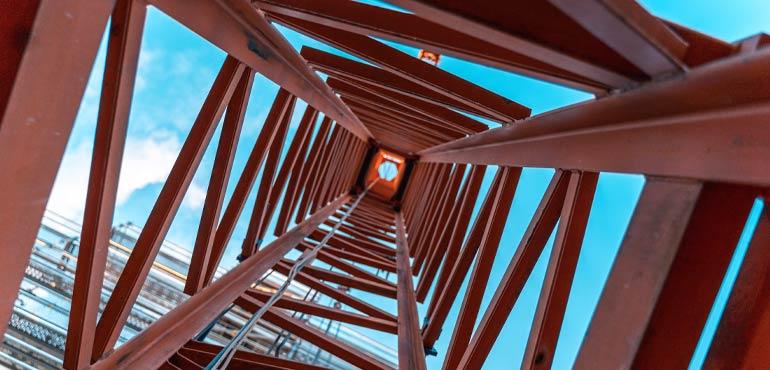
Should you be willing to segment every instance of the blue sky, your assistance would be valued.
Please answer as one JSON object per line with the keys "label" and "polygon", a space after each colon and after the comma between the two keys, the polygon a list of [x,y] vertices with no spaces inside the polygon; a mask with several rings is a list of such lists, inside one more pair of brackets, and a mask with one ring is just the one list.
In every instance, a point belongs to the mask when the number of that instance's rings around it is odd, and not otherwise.
{"label": "blue sky", "polygon": [[[115,223],[131,222],[143,225],[167,175],[224,58],[225,54],[158,11],[152,8],[148,14],[141,54],[119,191]],[[599,184],[554,363],[556,370],[569,368],[575,356],[643,185],[643,177],[635,175],[602,174]],[[720,0],[643,0],[643,4],[655,14],[728,41],[734,41],[763,31],[770,32],[770,2],[765,0],[734,0],[727,4]],[[77,220],[81,220],[105,54],[104,42],[92,74],[48,208]],[[591,98],[584,93],[443,56],[440,67],[532,108],[535,114]],[[551,169],[525,169],[521,180],[482,304],[482,310],[487,306],[502,275],[553,173]],[[513,369],[518,367],[529,330],[549,251],[547,249],[537,265],[490,355],[485,369]],[[210,145],[169,233],[167,239],[192,248],[216,145]],[[240,173],[278,88],[275,84],[257,74],[233,170],[235,180]],[[253,192],[222,264],[232,266],[239,250],[254,197]],[[436,347],[440,355],[428,358],[429,368],[440,368],[451,334],[451,328],[446,327]],[[306,37],[281,28],[293,46],[308,45],[345,55]],[[746,236],[740,245],[722,296],[729,292],[729,284],[746,246]],[[305,105],[301,102],[297,107],[289,135],[291,139]],[[707,350],[708,338],[706,334],[692,367],[698,369],[698,359]],[[759,208],[759,203],[749,220],[750,227],[755,223]],[[483,188],[484,194],[494,172],[490,168]],[[456,304],[447,321],[451,322],[456,318],[459,308]],[[406,52],[416,54],[416,49],[390,43]],[[711,326],[717,321],[719,309],[718,303]],[[234,185],[234,179],[228,189],[228,197]],[[212,142],[218,140],[218,131]]]}

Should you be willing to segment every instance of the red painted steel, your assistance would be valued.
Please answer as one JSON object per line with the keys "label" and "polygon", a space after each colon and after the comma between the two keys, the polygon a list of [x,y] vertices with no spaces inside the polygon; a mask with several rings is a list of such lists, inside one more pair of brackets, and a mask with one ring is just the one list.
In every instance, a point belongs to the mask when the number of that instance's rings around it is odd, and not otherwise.
{"label": "red painted steel", "polygon": [[[268,321],[273,323],[299,336],[332,354],[362,369],[370,369],[375,370],[379,369],[386,370],[390,368],[383,364],[372,356],[334,338],[319,330],[306,325],[300,320],[292,317],[275,309],[272,308],[265,312],[264,318]],[[236,300],[236,304],[246,309],[254,312],[260,308],[262,303],[257,300],[241,297]]]}
{"label": "red painted steel", "polygon": [[[288,186],[284,196],[278,218],[276,227],[274,231],[275,236],[279,236],[284,233],[287,229],[296,204],[296,199],[299,193],[301,187],[302,177],[309,162],[312,161],[311,136],[313,134],[312,129],[306,136],[299,149],[297,160],[295,167],[291,172],[291,176],[288,181]],[[319,129],[319,133],[323,128],[323,123],[327,120],[324,118]]]}
{"label": "red painted steel", "polygon": [[0,174],[0,244],[3,254],[0,264],[4,284],[0,284],[0,334],[5,332],[30,255],[54,182],[102,36],[114,4],[111,0],[92,1],[86,0],[63,2],[56,0],[33,0],[17,4],[6,3],[0,29],[0,45],[2,52],[0,64]]}
{"label": "red painted steel", "polygon": [[422,347],[416,298],[412,280],[411,266],[409,256],[409,246],[403,217],[400,213],[396,215],[397,251],[398,283],[398,349],[399,369],[427,370],[424,351]]}
{"label": "red painted steel", "polygon": [[[286,254],[294,249],[305,252],[323,242],[317,262],[296,275],[297,282],[347,307],[343,310],[284,296],[263,316],[266,321],[361,369],[388,369],[375,355],[330,336],[284,311],[294,311],[397,335],[400,368],[426,369],[425,354],[436,343],[453,306],[461,308],[443,364],[446,369],[481,369],[558,221],[555,240],[522,365],[523,369],[551,368],[600,171],[646,175],[645,186],[574,365],[575,369],[634,368],[678,369],[687,368],[756,196],[767,194],[770,123],[770,37],[762,34],[728,43],[657,17],[632,0],[548,0],[528,2],[429,0],[389,0],[408,12],[346,0],[122,0],[74,1],[32,0],[6,7],[0,28],[0,238],[4,250],[0,318],[8,319],[33,243],[109,13],[113,14],[63,367],[201,369],[222,349],[190,340],[233,302],[252,312],[271,300],[271,283],[255,281],[270,269],[285,276],[294,262]],[[97,325],[97,308],[146,6],[153,5],[228,54]],[[119,348],[113,348],[225,108],[226,113],[184,289],[193,296]],[[766,255],[768,216],[764,210],[704,367],[758,368],[767,363]],[[595,99],[528,118],[530,109],[377,40],[384,39],[593,92]],[[523,167],[553,167],[554,176],[475,332],[477,317]],[[257,72],[281,86],[228,204],[222,209],[253,79]],[[242,263],[211,284],[259,173],[263,173],[241,252]],[[368,64],[306,46],[299,53],[268,20],[284,24],[361,59]],[[355,209],[345,203],[378,178],[376,152],[400,158],[397,181],[377,184]],[[237,350],[231,368],[318,368],[310,365]],[[468,230],[487,165],[499,167],[472,227]],[[348,292],[352,288],[395,300],[396,315]],[[284,151],[296,98],[309,103],[288,149]],[[417,303],[429,298],[424,325],[421,330]],[[456,298],[470,269],[469,287],[461,301]],[[258,248],[269,231],[279,238],[263,248]],[[281,205],[273,231],[269,230],[279,201]],[[327,234],[344,215],[338,234]],[[504,125],[488,130],[487,119]],[[316,133],[317,114],[324,116]]]}
{"label": "red painted steel", "polygon": [[480,190],[481,185],[486,171],[486,166],[472,166],[463,188],[463,193],[457,206],[457,212],[454,218],[455,222],[446,226],[450,229],[445,232],[440,241],[441,245],[447,245],[446,257],[437,279],[436,287],[429,305],[428,312],[430,316],[434,312],[436,304],[443,291],[446,286],[446,282],[460,252],[471,217],[473,209],[476,203]]}
{"label": "red painted steel", "polygon": [[531,3],[509,3],[503,8],[496,2],[477,4],[454,2],[447,0],[390,0],[391,3],[411,11],[421,18],[444,25],[477,38],[482,39],[512,51],[540,60],[547,60],[549,64],[611,88],[616,88],[630,85],[636,80],[644,79],[643,73],[601,41],[596,39],[584,28],[546,1]]}
{"label": "red painted steel", "polygon": [[107,55],[94,143],[78,258],[73,287],[68,328],[63,363],[64,369],[82,369],[90,365],[101,295],[116,198],[135,79],[146,13],[145,5],[133,0],[119,0],[111,16]]}
{"label": "red painted steel", "polygon": [[688,44],[660,20],[646,11],[643,7],[632,0],[590,0],[579,3],[562,0],[550,0],[548,1],[566,14],[611,48],[646,74],[653,77],[684,70],[684,65],[681,61],[687,50]]}
{"label": "red painted steel", "polygon": [[[650,178],[646,185],[597,307],[575,364],[575,368],[650,366],[650,361],[655,361],[655,367],[664,369],[680,367],[688,364],[737,241],[756,193],[752,190],[734,186]],[[713,228],[716,221],[721,227]],[[666,339],[661,342],[659,338],[665,335]],[[673,332],[678,335],[666,335]]]}
{"label": "red painted steel", "polygon": [[156,368],[221,313],[223,309],[233,302],[269,269],[277,263],[282,257],[337,209],[350,200],[350,196],[342,196],[262,249],[254,255],[244,261],[221,278],[209,285],[165,315],[155,323],[107,356],[93,365],[92,369],[145,369]]}
{"label": "red painted steel", "polygon": [[382,67],[387,70],[431,90],[458,105],[462,106],[462,110],[502,122],[509,122],[529,116],[530,109],[502,97],[467,81],[388,46],[371,38],[282,15],[270,14],[278,21],[324,41]]}
{"label": "red painted steel", "polygon": [[[557,222],[566,196],[569,173],[558,169],[552,179],[508,267],[506,272],[480,322],[463,356],[466,363],[482,363],[490,351],[519,295],[532,271],[546,244]],[[426,331],[425,339],[435,341],[438,335],[434,328],[428,328],[434,331]]]}
{"label": "red painted steel", "polygon": [[446,252],[446,244],[449,240],[446,236],[450,235],[450,221],[455,214],[456,209],[455,205],[459,205],[457,199],[462,196],[460,189],[461,183],[465,175],[466,169],[466,165],[458,165],[454,170],[452,179],[444,196],[441,207],[442,211],[433,229],[432,235],[429,240],[430,254],[426,255],[427,263],[423,264],[424,267],[420,274],[421,277],[417,287],[417,297],[418,301],[423,302],[427,296],[428,290],[435,278],[438,267]]}
{"label": "red painted steel", "polygon": [[241,129],[253,82],[254,74],[251,70],[246,70],[242,76],[227,109],[211,175],[204,204],[185,285],[185,293],[192,295],[198,292],[203,287],[205,270],[211,256],[211,251],[220,217],[223,202],[238,141],[241,133]]}
{"label": "red painted steel", "polygon": [[[572,284],[590,213],[598,179],[598,173],[571,172],[555,239],[532,325],[522,364],[522,369],[550,369],[554,358]],[[480,364],[474,366],[463,363],[460,368],[481,368]]]}
{"label": "red painted steel", "polygon": [[[241,370],[252,369],[257,366],[265,367],[278,370],[284,369],[303,370],[325,370],[325,368],[294,361],[286,360],[271,356],[262,355],[246,351],[238,351],[234,357],[234,361],[230,363],[230,368],[234,370]],[[221,350],[221,347],[215,345],[193,341],[189,341],[180,352],[180,353],[195,361],[200,365],[204,366],[208,364],[213,357]]]}
{"label": "red painted steel", "polygon": [[291,120],[294,110],[296,99],[292,97],[288,102],[278,124],[278,127],[267,154],[262,172],[260,177],[260,181],[246,234],[242,243],[242,251],[239,258],[242,259],[246,258],[255,252],[262,243],[260,236],[260,229],[263,215],[267,206],[267,202],[273,187],[273,181],[278,170],[279,163]]}
{"label": "red painted steel", "polygon": [[266,155],[268,148],[274,140],[282,122],[281,118],[284,114],[292,97],[286,90],[280,89],[277,95],[260,133],[253,147],[227,206],[218,225],[208,263],[205,267],[205,279],[203,286],[212,281],[214,272],[219,264],[225,249],[231,238],[233,232],[247,200]]}
{"label": "red painted steel", "polygon": [[703,368],[710,370],[732,368],[749,369],[753,368],[760,369],[769,362],[768,343],[765,336],[770,329],[768,293],[768,273],[770,269],[770,220],[766,206],[761,214],[738,275],[709,349]]}
{"label": "red painted steel", "polygon": [[[301,119],[297,130],[293,138],[286,157],[283,162],[275,181],[274,189],[271,190],[268,202],[270,209],[262,217],[262,225],[261,230],[263,234],[272,217],[283,189],[289,179],[289,176],[295,173],[298,161],[304,161],[304,158],[300,159],[304,155],[313,130],[316,125],[316,120],[319,113],[308,105]],[[276,231],[285,231],[287,226],[283,225],[276,226]],[[289,190],[287,190],[284,202],[287,202],[288,198]],[[291,189],[293,184],[289,183],[288,189]]]}
{"label": "red painted steel", "polygon": [[552,65],[551,61],[531,57],[488,41],[485,37],[477,38],[437,22],[428,21],[412,14],[389,10],[361,3],[352,3],[341,0],[257,0],[258,6],[273,13],[282,14],[322,24],[354,33],[379,37],[448,55],[454,56],[483,64],[593,92],[603,91],[607,88],[600,83]]}
{"label": "red painted steel", "polygon": [[[352,313],[339,309],[330,308],[319,304],[293,298],[286,297],[282,297],[275,303],[275,307],[295,311],[302,312],[314,316],[322,317],[334,320],[385,332],[392,334],[397,334],[397,327],[396,322],[379,318],[373,318],[363,315]],[[257,290],[249,290],[246,294],[251,297],[256,299],[263,303],[270,299],[271,295]]]}
{"label": "red painted steel", "polygon": [[96,361],[106,352],[112,349],[117,341],[123,326],[149,272],[153,261],[188,188],[218,122],[244,71],[245,66],[233,58],[227,58],[214,82],[210,91],[172,169],[166,182],[163,187],[144,227],[98,322],[92,356],[92,361]]}
{"label": "red painted steel", "polygon": [[458,318],[444,362],[443,369],[455,369],[460,363],[464,348],[466,348],[470,340],[483,297],[483,293],[487,284],[496,252],[498,248],[521,173],[521,168],[500,167],[498,171],[499,181],[495,187],[490,188],[490,192],[494,191],[489,217],[485,224],[484,229],[479,241],[480,246],[470,279],[469,286],[474,288],[466,291]]}

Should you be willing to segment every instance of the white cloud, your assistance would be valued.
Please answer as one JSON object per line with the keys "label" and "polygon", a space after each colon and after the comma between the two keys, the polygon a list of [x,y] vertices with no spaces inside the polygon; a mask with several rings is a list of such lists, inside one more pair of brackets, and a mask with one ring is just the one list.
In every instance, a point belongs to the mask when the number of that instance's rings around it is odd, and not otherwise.
{"label": "white cloud", "polygon": [[[155,134],[148,137],[136,137],[132,136],[127,139],[125,152],[121,168],[120,180],[117,193],[117,205],[124,204],[134,192],[152,184],[163,183],[166,179],[177,157],[181,147],[179,140],[175,136],[168,134]],[[49,208],[65,216],[78,221],[82,220],[85,204],[87,185],[90,169],[92,146],[91,142],[85,142],[66,153],[63,160],[48,204]],[[183,201],[184,206],[194,209],[200,208],[203,204],[206,192],[204,188],[196,183],[192,183]]]}
{"label": "white cloud", "polygon": [[190,184],[190,186],[181,204],[191,209],[198,209],[202,208],[205,200],[206,194],[206,189],[199,185],[194,182]]}
{"label": "white cloud", "polygon": [[154,62],[162,56],[162,51],[148,48],[142,47],[139,54],[137,70],[135,81],[135,92],[141,92],[147,86],[148,76],[154,72]]}
{"label": "white cloud", "polygon": [[128,137],[126,144],[126,148],[121,168],[121,173],[117,196],[118,205],[124,203],[133,192],[151,184],[164,182],[167,177],[180,150],[181,145],[175,136],[166,134],[157,134],[146,138]]}
{"label": "white cloud", "polygon": [[48,207],[58,213],[79,222],[82,220],[86,196],[87,185],[90,167],[91,157],[91,144],[87,145],[80,145],[73,150],[67,152],[64,157],[62,162],[48,203]]}

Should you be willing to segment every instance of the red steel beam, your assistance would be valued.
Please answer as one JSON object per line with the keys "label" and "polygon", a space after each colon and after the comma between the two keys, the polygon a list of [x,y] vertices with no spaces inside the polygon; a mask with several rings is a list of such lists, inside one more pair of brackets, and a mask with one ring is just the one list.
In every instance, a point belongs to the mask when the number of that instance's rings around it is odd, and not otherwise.
{"label": "red steel beam", "polygon": [[[233,360],[228,368],[234,370],[240,370],[253,369],[257,366],[267,366],[271,369],[313,370],[326,370],[327,368],[290,360],[260,354],[248,351],[237,351],[233,358]],[[204,366],[211,362],[214,356],[221,351],[221,347],[216,345],[200,342],[190,341],[178,352]]]}
{"label": "red steel beam", "polygon": [[167,360],[167,363],[177,368],[185,370],[201,370],[204,368],[192,360],[179,353],[175,353],[172,357]]}
{"label": "red steel beam", "polygon": [[[522,369],[550,369],[555,354],[571,288],[591,209],[598,178],[598,173],[573,172],[570,177],[555,239],[532,325],[522,364]],[[473,368],[480,369],[482,365],[479,360],[475,364],[461,363],[462,369]],[[468,357],[473,356],[466,350]]]}
{"label": "red steel beam", "polygon": [[445,288],[448,279],[462,247],[466,232],[479,194],[480,188],[486,172],[486,166],[473,166],[464,185],[464,193],[458,205],[458,209],[457,214],[454,219],[455,221],[451,226],[451,232],[445,231],[441,244],[446,239],[447,251],[445,260],[439,274],[434,292],[428,308],[429,316],[432,316],[436,305]]}
{"label": "red steel beam", "polygon": [[512,122],[530,115],[530,109],[491,92],[432,65],[423,62],[409,55],[371,38],[364,36],[283,15],[270,13],[270,17],[275,19],[279,22],[375,64],[380,66],[384,69],[429,89],[453,101],[455,105],[460,105],[459,109],[500,122]]}
{"label": "red steel beam", "polygon": [[315,180],[312,184],[311,190],[308,194],[308,212],[312,213],[320,204],[320,196],[322,189],[326,182],[330,173],[331,173],[330,168],[332,164],[331,158],[335,155],[337,151],[342,130],[339,125],[335,125],[330,134],[328,141],[327,141],[317,169]]}
{"label": "red steel beam", "polygon": [[314,160],[309,169],[308,174],[303,185],[303,189],[299,203],[298,211],[295,218],[295,222],[299,222],[304,219],[311,207],[312,202],[315,190],[321,177],[320,174],[323,173],[323,168],[327,163],[324,162],[328,155],[330,148],[331,139],[334,135],[337,125],[331,126],[331,122],[329,122],[330,125],[322,136],[317,137],[319,151],[315,155]]}
{"label": "red steel beam", "polygon": [[680,37],[688,43],[687,51],[682,60],[691,68],[699,66],[728,56],[736,52],[738,48],[734,45],[729,43],[701,33],[667,20],[661,20]]}
{"label": "red steel beam", "polygon": [[271,221],[280,196],[283,192],[289,173],[293,171],[299,152],[299,146],[306,142],[315,124],[316,111],[309,106],[300,121],[299,126],[296,132],[286,155],[282,162],[282,165],[270,189],[266,204],[262,213],[260,227],[258,234],[258,240],[262,239]]}
{"label": "red steel beam", "polygon": [[579,25],[546,2],[508,3],[506,7],[501,7],[495,2],[475,4],[442,0],[390,0],[392,4],[408,10],[421,18],[464,33],[475,38],[483,40],[522,55],[538,60],[543,60],[554,66],[606,86],[610,89],[631,85],[635,80],[642,79],[641,73],[600,41],[594,39]]}
{"label": "red steel beam", "polygon": [[149,4],[156,7],[210,42],[249,66],[342,125],[364,140],[371,136],[368,131],[355,116],[308,66],[289,43],[264,17],[248,0],[224,0],[220,1],[198,0],[150,0]]}
{"label": "red steel beam", "polygon": [[[389,313],[369,303],[352,296],[337,288],[331,286],[301,271],[296,276],[297,281],[341,303],[370,316],[390,321],[397,321],[396,317]],[[280,268],[279,264],[276,268]]]}
{"label": "red steel beam", "polygon": [[5,332],[30,255],[30,248],[34,243],[75,118],[114,2],[81,0],[64,2],[56,0],[33,0],[6,4],[0,28],[0,50],[4,51],[0,63],[0,174],[0,243],[3,253],[0,263],[3,279],[0,295],[0,334]]}
{"label": "red steel beam", "polygon": [[[466,363],[473,364],[483,363],[496,340],[511,311],[545,246],[559,218],[566,194],[569,177],[569,172],[557,169],[520,242],[503,278],[496,291],[463,356]],[[424,339],[430,343],[435,342],[439,333],[435,327],[429,327],[424,334]],[[445,311],[449,309],[444,307]]]}
{"label": "red steel beam", "polygon": [[339,183],[343,178],[345,174],[345,170],[344,169],[346,164],[354,164],[345,159],[352,158],[350,152],[355,144],[353,136],[348,133],[343,131],[341,136],[338,150],[336,155],[332,160],[328,179],[321,193],[320,204],[324,204],[333,198]]}
{"label": "red steel beam", "polygon": [[499,175],[499,181],[496,187],[492,188],[495,192],[490,211],[490,216],[485,225],[483,233],[479,241],[480,247],[468,286],[473,288],[466,291],[454,331],[445,358],[443,369],[456,369],[471,338],[485,288],[487,284],[496,253],[502,236],[521,172],[521,168],[500,167],[498,171]]}
{"label": "red steel beam", "polygon": [[[327,318],[336,321],[343,322],[392,334],[397,334],[397,327],[396,322],[379,318],[352,313],[339,309],[332,308],[315,303],[283,296],[279,300],[275,302],[275,307],[303,313],[313,316]],[[257,290],[249,290],[246,294],[251,297],[258,300],[263,303],[270,299],[271,295]]]}
{"label": "red steel beam", "polygon": [[[430,201],[436,192],[432,191],[422,191],[418,196],[419,198],[414,215],[414,216],[407,220],[407,227],[415,239],[419,235],[420,227],[425,225],[416,222],[425,218],[426,218],[430,211],[429,206]],[[425,184],[423,188],[425,190],[439,188],[435,185],[439,179],[442,172],[446,165],[440,164],[431,164],[429,168]],[[415,250],[410,250],[410,254],[414,256],[416,252]]]}
{"label": "red steel beam", "polygon": [[396,268],[395,264],[376,258],[374,258],[354,252],[350,252],[328,245],[326,248],[326,252],[339,258],[346,259],[350,261],[363,264],[373,268],[395,273],[396,272]]}
{"label": "red steel beam", "polygon": [[459,30],[426,20],[415,15],[386,9],[361,3],[353,3],[342,0],[258,0],[256,3],[260,8],[276,14],[282,14],[359,34],[378,37],[447,55],[451,55],[474,62],[593,92],[607,91],[607,86],[585,77],[551,65],[549,61],[530,57],[510,50],[488,41],[484,38],[476,38],[466,34]]}
{"label": "red steel beam", "polygon": [[[375,282],[368,279],[350,275],[334,272],[316,267],[311,265],[303,268],[303,271],[308,275],[327,282],[333,283],[387,297],[392,298],[396,298],[397,293],[397,289],[395,285],[389,282],[387,284],[380,282]],[[294,261],[286,259],[274,267],[276,271],[285,275],[288,274],[290,268],[294,265]]]}
{"label": "red steel beam", "polygon": [[[449,165],[444,166],[442,174],[439,181],[435,187],[432,196],[427,204],[429,212],[422,217],[421,220],[440,220],[442,214],[445,210],[442,205],[451,188],[455,173],[459,165]],[[439,222],[419,222],[414,233],[413,244],[415,250],[413,263],[413,273],[416,277],[420,272],[422,266],[430,251],[433,246],[430,242],[434,231]]]}
{"label": "red steel beam", "polygon": [[436,181],[432,184],[432,189],[441,189],[437,191],[433,190],[424,205],[424,211],[416,225],[412,230],[415,247],[410,251],[415,257],[414,263],[417,264],[421,260],[423,252],[426,247],[425,240],[432,224],[429,222],[422,222],[422,220],[433,220],[438,212],[438,204],[440,200],[441,190],[445,190],[448,183],[452,164],[442,164],[437,176]]}
{"label": "red steel beam", "polygon": [[201,273],[205,278],[203,285],[207,285],[211,281],[242,212],[260,169],[264,161],[268,149],[275,138],[283,121],[282,117],[288,108],[289,102],[293,98],[286,90],[280,89],[277,95],[260,133],[254,145],[236,185],[234,191],[217,227],[207,266],[203,266],[206,274]]}
{"label": "red steel beam", "polygon": [[[287,230],[289,225],[290,219],[294,212],[296,204],[296,199],[300,190],[300,184],[302,180],[302,175],[305,171],[305,168],[312,159],[310,150],[311,138],[313,131],[312,128],[306,136],[299,149],[297,161],[289,179],[288,186],[283,199],[276,226],[274,230],[274,235],[279,236]],[[323,129],[321,127],[318,132]],[[321,121],[326,122],[325,119]]]}
{"label": "red steel beam", "polygon": [[[449,229],[450,224],[456,208],[460,194],[460,187],[466,171],[466,165],[457,165],[454,171],[452,179],[449,184],[448,189],[444,196],[441,207],[442,210],[436,224],[433,228],[432,234],[428,240],[429,251],[425,255],[423,269],[420,273],[420,278],[417,289],[417,297],[418,301],[423,302],[434,279],[439,265],[446,253],[446,244],[442,242],[445,237],[450,234]],[[414,269],[419,266],[415,263]]]}
{"label": "red steel beam", "polygon": [[64,369],[80,369],[88,367],[90,363],[106,265],[120,171],[125,143],[134,84],[146,13],[146,8],[143,3],[132,0],[119,0],[116,5],[111,18],[106,60],[89,179],[80,244],[74,280],[63,365]]}
{"label": "red steel beam", "polygon": [[329,166],[325,174],[323,184],[319,189],[318,196],[315,205],[320,206],[324,204],[328,198],[330,189],[331,189],[336,179],[340,174],[339,165],[340,167],[340,159],[344,154],[348,148],[350,137],[345,131],[340,131],[338,139],[334,146],[334,150],[329,157]]}
{"label": "red steel beam", "polygon": [[[277,207],[278,200],[282,192],[284,185],[288,182],[283,202],[288,203],[292,194],[296,183],[299,170],[304,162],[304,157],[307,151],[307,147],[318,117],[318,112],[308,105],[302,117],[298,128],[293,139],[286,158],[283,163],[275,182],[280,191],[271,191],[268,202],[273,208]],[[281,212],[275,228],[276,237],[287,230],[288,217],[281,217]],[[263,228],[264,230],[273,216],[268,217],[263,217]],[[291,209],[292,205],[283,204],[282,206]]]}
{"label": "red steel beam", "polygon": [[197,293],[204,285],[205,268],[208,264],[211,255],[211,251],[220,217],[223,202],[230,175],[232,165],[241,131],[243,121],[253,83],[254,73],[248,68],[244,73],[228,105],[209,183],[205,199],[197,234],[184,288],[184,292],[189,295]]}
{"label": "red steel beam", "polygon": [[[323,249],[318,252],[317,259],[346,273],[361,279],[365,279],[371,282],[383,285],[393,285],[389,281],[370,272],[360,268],[353,264],[345,261],[344,261]],[[316,245],[305,242],[298,244],[297,249],[301,251],[310,250]]]}
{"label": "red steel beam", "polygon": [[[654,366],[660,369],[674,369],[688,366],[715,300],[757,194],[757,189],[733,185],[706,183],[703,188],[664,283],[656,301],[655,306],[637,351],[633,366],[640,368]],[[678,333],[671,338],[670,332]]]}
{"label": "red steel beam", "polygon": [[703,368],[709,370],[733,368],[738,369],[760,369],[768,363],[770,354],[766,337],[770,329],[770,282],[768,272],[770,272],[770,218],[766,204],[755,230],[734,285],[708,352]]}
{"label": "red steel beam", "polygon": [[186,192],[220,118],[244,71],[244,65],[229,56],[225,61],[178,156],[152,210],[110,298],[107,303],[97,326],[92,361],[96,361],[106,352],[112,349],[117,340],[134,303],[137,298],[154,260]]}
{"label": "red steel beam", "polygon": [[[354,110],[366,112],[372,118],[378,118],[374,121],[384,121],[383,118],[403,129],[407,129],[415,134],[414,137],[406,137],[401,140],[426,139],[431,136],[440,139],[439,143],[463,137],[465,133],[450,126],[452,122],[437,119],[435,112],[425,113],[416,111],[412,105],[398,103],[398,100],[376,95],[348,83],[344,88],[336,90],[343,95],[343,100]],[[340,84],[339,80],[329,79],[329,84]],[[379,123],[383,124],[387,122],[372,122],[368,125]]]}
{"label": "red steel beam", "polygon": [[278,129],[270,146],[260,178],[260,182],[250,217],[248,227],[242,245],[242,250],[239,258],[244,259],[254,253],[262,242],[260,239],[260,229],[263,215],[267,206],[267,202],[273,187],[273,182],[281,160],[284,145],[295,107],[296,99],[292,97],[289,101],[285,111],[281,117],[281,121],[278,125]]}
{"label": "red steel beam", "polygon": [[[350,222],[350,226],[344,224],[340,225],[339,230],[355,238],[372,238],[378,242],[395,243],[395,238],[375,230],[371,224],[363,222],[355,223],[356,217],[352,216],[345,221]],[[328,226],[334,226],[334,222],[330,220],[325,223]]]}
{"label": "red steel beam", "polygon": [[613,266],[575,363],[575,369],[650,367],[670,369],[687,367],[691,358],[735,247],[757,193],[755,189],[731,185],[648,178],[635,212]]}
{"label": "red steel beam", "polygon": [[[278,311],[273,308],[267,310],[264,314],[263,318],[272,323],[283,328],[347,362],[362,369],[383,370],[391,369],[390,368],[368,354],[336,339],[319,330],[307,325],[302,321]],[[256,312],[263,304],[257,300],[242,296],[236,300],[236,304],[251,312]]]}
{"label": "red steel beam", "polygon": [[398,292],[397,296],[398,308],[398,351],[399,369],[426,370],[427,366],[425,360],[425,353],[422,345],[416,299],[412,279],[412,275],[409,254],[409,247],[403,215],[398,213],[395,220],[397,236],[396,240],[397,248],[397,267]]}
{"label": "red steel beam", "polygon": [[[356,83],[372,88],[377,87],[381,93],[388,92],[390,98],[397,98],[410,106],[426,111],[431,115],[441,115],[443,111],[432,108],[424,108],[431,106],[443,107],[447,109],[457,109],[457,103],[429,89],[389,71],[345,58],[310,47],[304,45],[300,53],[312,66],[330,75],[346,81],[351,84]],[[457,121],[468,131],[482,131],[487,128],[484,124],[461,115],[451,115],[450,121]],[[415,102],[424,102],[421,106]]]}
{"label": "red steel beam", "polygon": [[348,236],[340,234],[335,234],[333,238],[344,243],[347,245],[353,244],[366,249],[377,254],[382,255],[385,259],[395,257],[396,252],[394,248],[387,246],[372,239],[366,238],[352,238]]}
{"label": "red steel beam", "polygon": [[318,132],[315,137],[308,155],[308,159],[302,169],[298,184],[298,191],[295,196],[294,203],[297,207],[297,211],[295,217],[295,222],[299,222],[305,217],[307,209],[307,201],[303,199],[309,196],[307,193],[311,178],[315,178],[316,167],[319,166],[319,162],[325,147],[325,143],[332,125],[332,121],[328,117],[324,117]]}
{"label": "red steel beam", "polygon": [[770,92],[765,88],[770,82],[766,67],[770,61],[770,49],[765,48],[750,54],[738,55],[693,69],[683,78],[651,83],[641,88],[534,117],[521,124],[493,129],[421,152],[421,160],[442,162],[483,163],[543,167],[570,168],[593,171],[612,171],[764,185],[770,184],[770,177],[762,164],[768,155],[759,144],[770,134],[764,119],[770,109]]}
{"label": "red steel beam", "polygon": [[218,316],[227,307],[246,291],[249,287],[301,241],[324,220],[350,199],[348,194],[340,197],[241,263],[226,274],[172,310],[146,329],[92,366],[93,370],[120,369],[144,369],[157,368],[196,334]]}
{"label": "red steel beam", "polygon": [[652,77],[684,71],[685,67],[682,61],[688,47],[687,43],[659,19],[649,13],[639,4],[632,0],[593,0],[578,2],[563,0],[549,0],[549,2],[558,8],[646,74]]}
{"label": "red steel beam", "polygon": [[[391,264],[395,268],[393,261],[378,253],[370,250],[364,246],[359,246],[353,241],[340,238],[339,234],[335,234],[328,242],[330,247],[351,253],[355,253],[368,258],[376,260],[380,263],[386,263]],[[326,232],[320,229],[313,232],[309,237],[310,238],[320,242],[325,236]]]}

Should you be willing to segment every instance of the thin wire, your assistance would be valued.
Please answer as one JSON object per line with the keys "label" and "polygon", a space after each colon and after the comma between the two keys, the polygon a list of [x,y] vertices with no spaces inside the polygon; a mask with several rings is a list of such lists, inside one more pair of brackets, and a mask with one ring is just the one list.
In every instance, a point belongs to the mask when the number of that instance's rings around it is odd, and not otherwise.
{"label": "thin wire", "polygon": [[362,192],[344,215],[335,224],[331,231],[326,234],[322,241],[311,249],[303,252],[290,270],[284,283],[276,291],[247,322],[236,335],[217,355],[206,367],[205,370],[215,370],[226,369],[243,340],[264,314],[282,296],[301,269],[312,262],[318,253],[326,244],[336,232],[342,224],[355,209],[371,188],[378,180],[375,180]]}

